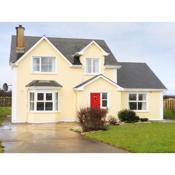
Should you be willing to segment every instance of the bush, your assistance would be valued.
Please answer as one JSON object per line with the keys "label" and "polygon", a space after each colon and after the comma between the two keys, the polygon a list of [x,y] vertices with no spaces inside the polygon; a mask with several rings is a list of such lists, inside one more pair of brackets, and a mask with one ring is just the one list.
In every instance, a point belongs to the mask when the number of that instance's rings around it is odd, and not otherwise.
{"label": "bush", "polygon": [[140,121],[143,122],[147,122],[148,120],[148,118],[140,118]]}
{"label": "bush", "polygon": [[86,132],[94,130],[105,130],[107,128],[106,123],[106,116],[108,111],[105,109],[86,108],[82,108],[82,109],[79,110],[81,111],[78,111],[77,115],[80,122],[80,124],[82,128],[83,132]]}
{"label": "bush", "polygon": [[112,125],[117,125],[118,123],[116,118],[113,117],[109,119],[109,124]]}
{"label": "bush", "polygon": [[128,123],[138,122],[139,121],[139,117],[135,115],[137,114],[133,111],[131,111],[126,109],[124,110],[119,111],[118,116],[120,120],[120,121]]}

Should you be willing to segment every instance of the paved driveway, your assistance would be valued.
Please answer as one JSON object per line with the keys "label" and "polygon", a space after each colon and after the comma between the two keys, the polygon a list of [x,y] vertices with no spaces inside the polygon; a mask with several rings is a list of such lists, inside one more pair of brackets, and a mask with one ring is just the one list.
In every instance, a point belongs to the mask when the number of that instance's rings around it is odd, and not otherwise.
{"label": "paved driveway", "polygon": [[119,149],[112,147],[112,146],[97,142],[88,140],[79,134],[69,130],[72,126],[78,125],[73,123],[46,124],[12,124],[6,121],[0,129],[0,139],[5,147],[5,152],[10,153],[120,153],[126,151]]}

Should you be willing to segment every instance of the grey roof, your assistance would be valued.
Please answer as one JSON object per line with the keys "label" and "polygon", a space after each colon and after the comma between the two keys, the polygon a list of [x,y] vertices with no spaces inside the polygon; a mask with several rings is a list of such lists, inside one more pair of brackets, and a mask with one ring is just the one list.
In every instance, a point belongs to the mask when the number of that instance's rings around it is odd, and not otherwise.
{"label": "grey roof", "polygon": [[101,76],[107,79],[113,83],[115,83],[117,86],[117,83],[116,83],[107,77],[102,74],[97,74],[99,75],[96,75],[89,79],[81,83],[74,87],[74,88],[78,88],[82,86],[96,78],[100,76]]}
{"label": "grey roof", "polygon": [[[120,87],[124,88],[145,89],[166,89],[166,88],[163,84],[158,78],[152,71],[148,66],[147,64],[143,63],[120,62],[118,63],[122,66],[120,67],[122,68],[118,69],[117,79],[117,83]],[[101,74],[99,74],[81,83],[75,87],[73,88],[78,88],[84,85],[97,77],[101,75],[108,79],[114,83],[112,80]]]}
{"label": "grey roof", "polygon": [[118,63],[122,66],[120,67],[122,68],[118,69],[118,76],[117,74],[118,81],[118,85],[124,88],[134,88],[151,89],[166,89],[166,88],[163,84],[158,78],[152,71],[148,66],[146,63],[138,63],[124,62],[120,62]]}
{"label": "grey roof", "polygon": [[26,85],[26,87],[30,87],[34,86],[37,87],[35,86],[40,86],[55,87],[61,87],[63,86],[58,83],[58,82],[51,80],[33,80],[33,81]]}
{"label": "grey roof", "polygon": [[[73,55],[80,51],[85,47],[91,42],[94,41],[100,45],[103,49],[105,51],[111,54],[108,55],[110,56],[106,56],[105,59],[105,65],[118,65],[118,63],[116,59],[104,40],[88,39],[83,39],[59,38],[47,37],[52,44],[68,59],[71,63],[76,65],[79,64],[79,65],[81,64],[78,57],[74,57]],[[16,51],[16,36],[12,36],[11,44],[10,63],[14,63],[23,55],[21,54],[17,54]],[[41,39],[41,37],[29,36],[25,36],[25,52],[27,52],[35,43]]]}

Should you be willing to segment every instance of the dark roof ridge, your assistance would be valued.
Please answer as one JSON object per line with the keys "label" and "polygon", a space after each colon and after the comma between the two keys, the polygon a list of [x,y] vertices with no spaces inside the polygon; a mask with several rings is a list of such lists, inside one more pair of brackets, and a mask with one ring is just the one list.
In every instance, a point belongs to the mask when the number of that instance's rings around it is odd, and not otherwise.
{"label": "dark roof ridge", "polygon": [[[118,65],[118,64],[117,60],[108,46],[104,40],[88,39],[81,39],[69,38],[65,38],[47,37],[45,36],[68,60],[72,65],[80,65],[80,62],[77,58],[73,57],[74,54],[80,51],[89,44],[93,41],[94,41],[104,50],[110,55],[106,56],[105,57],[105,65]],[[41,36],[25,36],[25,51],[24,53],[19,55],[19,54],[16,53],[16,44],[15,35],[12,35],[11,44],[10,63],[14,63],[18,60],[19,60],[21,56],[29,50],[35,44],[43,37]]]}
{"label": "dark roof ridge", "polygon": [[[95,38],[97,39],[93,38],[77,38],[69,37],[71,38],[67,37],[63,37],[49,36],[45,35],[39,36],[25,35],[25,37],[26,37],[41,38],[45,36],[45,37],[49,39],[49,38],[54,39],[67,39],[72,40],[70,39],[75,40],[88,40],[97,41],[101,41],[105,42],[105,40],[103,39],[99,39]],[[12,37],[16,37],[16,35],[12,35]]]}

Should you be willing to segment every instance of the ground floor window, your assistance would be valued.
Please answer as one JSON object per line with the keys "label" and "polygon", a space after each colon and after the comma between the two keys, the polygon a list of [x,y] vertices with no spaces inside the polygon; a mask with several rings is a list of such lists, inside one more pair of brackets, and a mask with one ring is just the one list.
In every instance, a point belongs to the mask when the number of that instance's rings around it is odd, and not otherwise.
{"label": "ground floor window", "polygon": [[29,110],[32,111],[58,111],[58,92],[52,91],[39,91],[35,90],[37,91],[31,91],[29,94]]}
{"label": "ground floor window", "polygon": [[108,94],[106,92],[102,92],[104,93],[101,93],[101,108],[107,108],[108,106]]}
{"label": "ground floor window", "polygon": [[129,103],[128,101],[129,105],[129,108],[130,110],[143,111],[147,110],[147,94],[145,93],[129,93]]}

